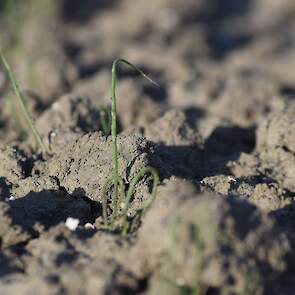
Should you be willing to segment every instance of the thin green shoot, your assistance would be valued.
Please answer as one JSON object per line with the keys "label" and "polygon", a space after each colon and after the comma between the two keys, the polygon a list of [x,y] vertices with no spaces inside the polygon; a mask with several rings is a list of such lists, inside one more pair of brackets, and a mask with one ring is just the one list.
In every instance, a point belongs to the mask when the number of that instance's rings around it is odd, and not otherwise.
{"label": "thin green shoot", "polygon": [[33,136],[36,142],[39,146],[42,151],[48,154],[50,154],[49,150],[44,143],[38,131],[35,126],[34,122],[26,105],[25,98],[22,94],[16,81],[16,77],[14,76],[13,72],[4,55],[0,46],[0,57],[6,71],[11,84],[13,90],[15,94],[19,104],[21,108],[22,113]]}
{"label": "thin green shoot", "polygon": [[114,61],[112,67],[112,71],[111,94],[112,99],[111,112],[111,124],[112,146],[112,160],[113,172],[114,194],[115,209],[118,205],[118,184],[119,180],[118,165],[118,158],[117,137],[117,120],[116,122],[117,110],[116,86],[117,80],[117,67],[119,63],[124,63],[132,68],[136,71],[140,73],[141,75],[152,83],[158,85],[150,78],[140,69],[131,63],[124,59],[119,58]]}
{"label": "thin green shoot", "polygon": [[[130,207],[132,198],[134,194],[136,185],[146,174],[150,174],[153,178],[153,182],[152,191],[149,198],[145,203],[141,212],[141,218],[145,214],[152,204],[155,199],[157,191],[157,187],[159,183],[159,177],[157,172],[154,168],[149,166],[145,166],[134,176],[129,185],[128,191],[126,195],[124,180],[119,176],[119,181],[118,190],[122,200],[126,200],[123,204],[123,225],[122,234],[125,235],[128,233],[129,226],[128,219],[128,211]],[[103,215],[104,225],[109,229],[113,229],[116,219],[118,216],[118,207],[119,197],[117,200],[113,199],[112,206],[113,211],[109,222],[108,218],[107,209],[107,192],[113,185],[113,178],[110,178],[106,183],[102,191],[103,200],[102,201]]]}
{"label": "thin green shoot", "polygon": [[100,119],[100,123],[101,129],[104,135],[107,136],[111,133],[111,113],[108,107],[104,106],[102,106],[99,111]]}
{"label": "thin green shoot", "polygon": [[[116,94],[117,72],[117,67],[119,63],[123,63],[129,66],[136,71],[150,82],[156,85],[159,85],[149,77],[140,69],[136,66],[124,59],[120,58],[114,61],[112,65],[112,71],[111,94],[112,101],[111,108],[111,125],[112,147],[112,163],[113,175],[111,180],[108,180],[103,190],[103,194],[102,196],[104,200],[103,202],[104,210],[104,219],[105,225],[107,225],[111,228],[113,228],[116,217],[117,219],[118,209],[118,202],[119,186],[122,193],[123,188],[122,184],[123,182],[119,176],[118,158],[117,135],[117,99]],[[157,173],[154,168],[150,167],[144,167],[136,174],[131,182],[130,186],[127,193],[126,199],[126,203],[124,207],[124,213],[127,217],[127,213],[130,204],[131,198],[134,193],[135,186],[146,173],[151,173],[154,179],[153,187],[151,196],[150,201],[145,206],[145,208],[150,206],[156,195],[156,189],[158,182],[159,178]],[[114,194],[112,200],[113,213],[112,215],[110,224],[108,224],[107,219],[106,207],[107,203],[107,188],[112,184],[114,188]],[[126,226],[127,218],[126,216],[123,228],[123,233],[126,233]]]}
{"label": "thin green shoot", "polygon": [[159,183],[159,176],[157,172],[153,167],[147,166],[145,167],[144,167],[135,175],[131,181],[128,189],[123,212],[124,219],[123,224],[123,235],[126,235],[128,231],[128,222],[127,220],[128,216],[128,212],[130,205],[131,200],[135,191],[135,188],[137,184],[145,175],[149,173],[151,174],[153,178],[153,182],[152,191],[149,198],[144,205],[141,215],[143,216],[150,207],[155,199],[157,191],[157,187]]}
{"label": "thin green shoot", "polygon": [[[109,223],[108,219],[107,206],[108,208],[107,201],[107,193],[109,189],[113,186],[113,178],[110,178],[106,183],[103,188],[102,193],[103,198],[102,200],[103,218],[105,226],[110,228],[113,227],[116,217],[118,213],[118,207],[116,206],[114,206],[114,199],[113,202],[113,206],[112,210],[113,210],[111,217],[111,221]],[[119,179],[119,190],[122,199],[125,198],[125,185],[123,180],[120,176]]]}

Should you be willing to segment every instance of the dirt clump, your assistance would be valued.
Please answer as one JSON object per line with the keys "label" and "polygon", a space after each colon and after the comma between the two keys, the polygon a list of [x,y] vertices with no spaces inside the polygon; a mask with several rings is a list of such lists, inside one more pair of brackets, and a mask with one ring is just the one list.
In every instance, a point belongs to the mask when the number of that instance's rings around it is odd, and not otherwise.
{"label": "dirt clump", "polygon": [[294,132],[292,128],[294,119],[294,114],[295,106],[293,103],[287,105],[283,111],[277,112],[270,115],[268,119],[262,122],[259,127],[257,133],[257,148],[264,167],[262,168],[268,174],[282,184],[283,187],[292,191],[294,190],[294,178],[295,174],[293,167],[295,146],[294,141]]}
{"label": "dirt clump", "polygon": [[[158,294],[159,288],[164,292],[171,290],[176,294],[182,290],[202,290],[209,287],[218,288],[221,284],[223,287],[223,294],[241,294],[245,292],[253,292],[257,294],[276,294],[280,289],[280,281],[279,277],[283,275],[287,268],[287,262],[284,257],[290,250],[286,237],[273,227],[273,221],[247,202],[235,198],[227,199],[211,194],[192,194],[193,189],[187,184],[183,184],[178,181],[172,181],[160,193],[161,198],[158,198],[153,207],[148,213],[140,231],[139,242],[145,245],[146,253],[152,252],[158,258],[153,261],[158,267],[157,274],[152,278],[151,294]],[[175,190],[169,191],[171,187],[187,187],[187,193],[175,194]],[[273,231],[277,231],[277,242],[272,241]],[[225,252],[234,254],[229,256],[224,254]],[[253,247],[257,250],[253,256]],[[251,222],[255,226],[250,226]],[[267,284],[262,283],[265,280]]]}
{"label": "dirt clump", "polygon": [[[107,138],[100,133],[88,133],[69,143],[56,157],[49,161],[45,171],[45,175],[58,180],[59,186],[71,194],[75,193],[86,196],[91,199],[100,202],[102,201],[102,188],[112,176],[111,145],[111,137]],[[119,174],[126,184],[130,183],[135,174],[142,168],[151,164],[149,163],[156,163],[157,157],[153,156],[153,149],[147,140],[139,136],[120,135],[118,138],[119,164]],[[148,187],[145,180],[140,182],[135,194],[135,199],[132,207],[136,210],[149,197],[148,193]]]}

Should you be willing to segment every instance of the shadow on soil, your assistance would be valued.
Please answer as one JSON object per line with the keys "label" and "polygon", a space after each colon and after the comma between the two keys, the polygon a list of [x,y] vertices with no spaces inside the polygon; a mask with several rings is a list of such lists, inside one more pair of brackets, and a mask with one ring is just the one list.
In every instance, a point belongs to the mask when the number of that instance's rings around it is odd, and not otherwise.
{"label": "shadow on soil", "polygon": [[9,258],[4,255],[4,254],[0,252],[0,277],[8,275],[12,273],[21,271],[18,267],[11,265],[11,262]]}
{"label": "shadow on soil", "polygon": [[25,231],[32,235],[36,234],[35,227],[38,224],[44,227],[44,231],[62,222],[65,222],[68,217],[77,218],[83,223],[89,222],[93,222],[95,218],[95,214],[94,211],[98,211],[98,208],[94,208],[92,201],[83,195],[84,190],[80,189],[78,193],[75,191],[72,196],[63,191],[45,190],[38,192],[30,192],[24,197],[9,202],[10,208],[7,213],[12,220],[12,223],[21,227]]}
{"label": "shadow on soil", "polygon": [[[64,223],[69,216],[80,220],[82,224],[88,222],[94,222],[95,218],[101,214],[99,206],[86,197],[84,189],[77,189],[72,196],[61,190],[57,191],[53,190],[44,190],[40,192],[31,192],[21,198],[8,202],[10,207],[7,214],[12,220],[11,228],[15,225],[19,226],[23,231],[29,234],[28,241],[17,244],[8,248],[15,253],[14,257],[20,258],[26,253],[25,246],[30,239],[38,237],[42,231],[45,231],[61,223]],[[79,254],[67,239],[65,235],[61,234],[56,236],[56,241],[66,243],[66,249],[58,255],[55,262],[57,266],[73,263],[78,258]],[[23,272],[20,268],[12,264],[13,261],[4,252],[0,252],[0,277],[8,275],[12,273]],[[86,239],[90,238],[94,235],[95,231],[91,230],[78,229],[75,233],[76,237],[80,239]]]}
{"label": "shadow on soil", "polygon": [[155,150],[160,159],[161,167],[157,168],[162,172],[160,173],[165,178],[173,175],[177,177],[189,180],[200,180],[205,177],[212,176],[219,174],[228,174],[229,172],[226,166],[227,162],[237,160],[242,152],[247,153],[251,153],[255,146],[255,128],[243,128],[235,126],[231,126],[229,127],[217,127],[205,142],[203,146],[170,146],[163,144],[155,144]]}
{"label": "shadow on soil", "polygon": [[63,0],[62,5],[61,11],[61,15],[64,21],[69,22],[73,22],[84,23],[88,21],[96,14],[103,10],[113,7],[119,1],[111,0],[82,0],[84,1],[78,0]]}

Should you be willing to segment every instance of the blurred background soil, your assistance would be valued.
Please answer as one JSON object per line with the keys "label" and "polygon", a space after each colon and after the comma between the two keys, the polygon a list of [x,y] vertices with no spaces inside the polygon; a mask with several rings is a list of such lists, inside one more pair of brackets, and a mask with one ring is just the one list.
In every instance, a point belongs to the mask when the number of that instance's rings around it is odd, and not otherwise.
{"label": "blurred background soil", "polygon": [[[295,212],[295,7],[294,0],[137,0],[0,0],[0,44],[15,73],[37,127],[46,143],[51,145],[53,156],[48,160],[37,154],[4,71],[0,68],[0,294],[91,294],[123,294],[262,295],[295,294],[294,274]],[[118,110],[120,161],[122,178],[128,183],[140,165],[152,165],[158,169],[161,179],[158,196],[146,219],[126,238],[100,230],[101,216],[101,187],[111,171],[110,139],[100,134],[100,108],[110,106],[110,72],[112,61],[121,56],[141,68],[161,86],[155,88],[127,67],[120,67],[118,90]],[[147,198],[150,182],[146,180],[139,184],[130,213],[132,217]],[[76,232],[70,232],[63,223],[70,216],[80,219],[80,226]]]}

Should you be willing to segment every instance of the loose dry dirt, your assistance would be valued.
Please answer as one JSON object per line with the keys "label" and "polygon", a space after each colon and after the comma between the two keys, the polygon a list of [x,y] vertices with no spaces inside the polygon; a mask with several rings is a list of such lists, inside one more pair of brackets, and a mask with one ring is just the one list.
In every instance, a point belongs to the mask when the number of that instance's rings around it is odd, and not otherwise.
{"label": "loose dry dirt", "polygon": [[[35,152],[34,141],[24,132],[25,122],[14,98],[9,96],[8,82],[0,68],[0,295],[96,295],[100,294],[193,295],[295,295],[295,253],[295,116],[295,5],[293,0],[221,1],[208,0],[94,1],[45,1],[43,6],[27,11],[21,27],[15,28],[0,26],[0,39],[26,97],[37,127],[52,152],[50,157]],[[157,168],[161,180],[155,202],[141,221],[136,217],[149,197],[151,178],[145,177],[137,186],[129,213],[132,225],[130,234],[124,237],[117,232],[108,232],[102,228],[102,187],[111,175],[111,137],[101,133],[100,107],[110,105],[110,70],[112,62],[116,57],[123,57],[140,67],[160,84],[156,88],[125,67],[121,68],[118,82],[119,174],[127,185],[142,166],[148,165]],[[68,217],[79,219],[79,226],[72,232],[65,224]]]}

